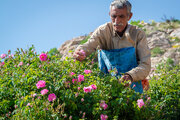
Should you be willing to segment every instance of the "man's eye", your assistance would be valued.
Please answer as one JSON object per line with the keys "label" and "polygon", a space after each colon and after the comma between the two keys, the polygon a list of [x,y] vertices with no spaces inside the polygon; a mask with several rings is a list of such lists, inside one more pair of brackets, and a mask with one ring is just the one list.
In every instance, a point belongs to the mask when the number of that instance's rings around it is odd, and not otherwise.
{"label": "man's eye", "polygon": [[112,18],[116,18],[118,16],[114,15],[111,15]]}

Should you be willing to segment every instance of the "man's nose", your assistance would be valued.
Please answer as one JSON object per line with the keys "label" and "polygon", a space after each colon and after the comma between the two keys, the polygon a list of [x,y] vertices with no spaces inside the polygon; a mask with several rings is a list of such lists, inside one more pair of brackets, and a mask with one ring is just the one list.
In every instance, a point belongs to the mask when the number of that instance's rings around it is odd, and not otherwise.
{"label": "man's nose", "polygon": [[115,18],[115,23],[120,23],[120,18],[118,17]]}

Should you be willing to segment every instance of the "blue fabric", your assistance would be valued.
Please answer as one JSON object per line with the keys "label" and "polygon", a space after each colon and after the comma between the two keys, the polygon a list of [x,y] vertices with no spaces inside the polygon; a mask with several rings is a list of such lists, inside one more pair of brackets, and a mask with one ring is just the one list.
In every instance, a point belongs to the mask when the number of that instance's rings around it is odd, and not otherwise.
{"label": "blue fabric", "polygon": [[[124,73],[125,73],[138,66],[136,58],[135,49],[134,47],[129,47],[125,48],[118,49],[106,50],[99,50],[98,53],[98,57],[99,67],[101,71],[105,73],[110,73],[107,71],[112,70],[117,70],[117,73],[111,73],[111,75],[116,76],[120,76]],[[137,82],[133,82],[131,85],[131,88],[135,90],[137,92],[143,93],[143,89],[141,81]],[[133,87],[134,83],[136,86],[137,87]]]}

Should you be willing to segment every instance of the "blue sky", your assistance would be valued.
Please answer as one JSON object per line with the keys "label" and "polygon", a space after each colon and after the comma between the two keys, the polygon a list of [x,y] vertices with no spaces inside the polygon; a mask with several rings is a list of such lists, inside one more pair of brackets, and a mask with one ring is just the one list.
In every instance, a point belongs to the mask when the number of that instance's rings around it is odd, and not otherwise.
{"label": "blue sky", "polygon": [[[18,48],[26,49],[33,44],[37,52],[40,53],[43,51],[47,51],[54,47],[58,48],[66,41],[79,36],[85,35],[91,32],[95,29],[100,25],[110,21],[109,12],[109,6],[112,0],[0,0],[0,54],[5,53],[9,50],[14,51]],[[160,22],[165,14],[167,18],[173,17],[180,20],[180,6],[180,0],[129,0],[132,4],[132,8],[133,16],[131,20],[143,20],[148,23],[151,19]]]}

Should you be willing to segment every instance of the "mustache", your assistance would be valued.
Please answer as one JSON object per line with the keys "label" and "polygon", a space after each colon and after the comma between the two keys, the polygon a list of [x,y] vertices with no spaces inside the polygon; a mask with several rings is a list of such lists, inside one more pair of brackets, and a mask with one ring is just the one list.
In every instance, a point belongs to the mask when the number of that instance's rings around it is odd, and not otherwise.
{"label": "mustache", "polygon": [[118,23],[113,23],[114,26],[123,26],[123,23],[116,24]]}

